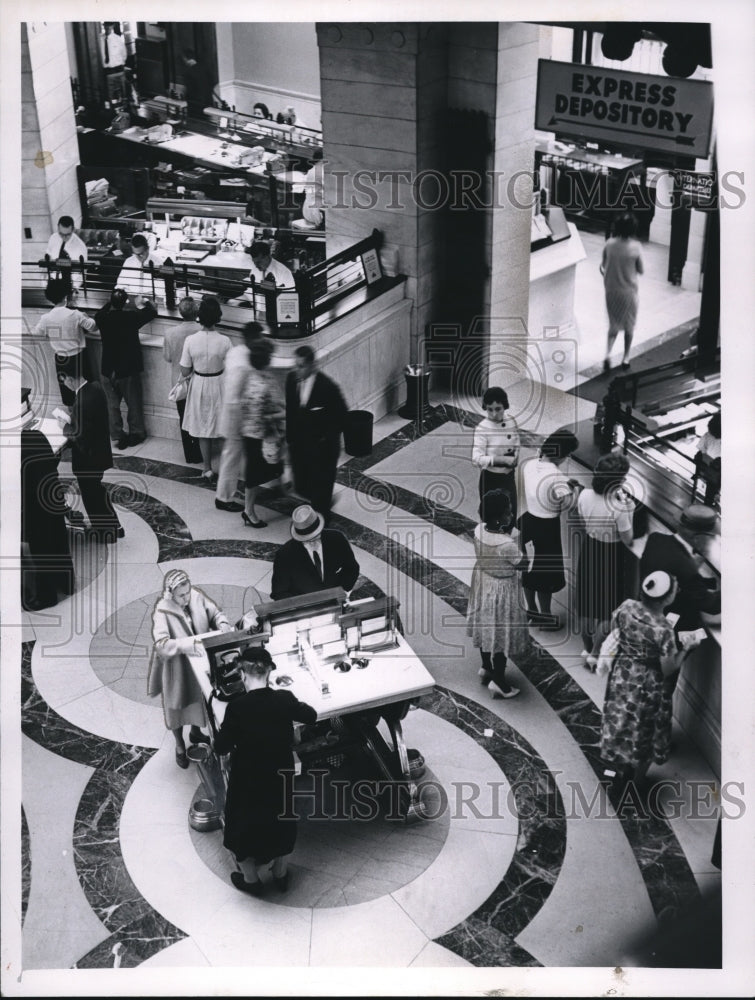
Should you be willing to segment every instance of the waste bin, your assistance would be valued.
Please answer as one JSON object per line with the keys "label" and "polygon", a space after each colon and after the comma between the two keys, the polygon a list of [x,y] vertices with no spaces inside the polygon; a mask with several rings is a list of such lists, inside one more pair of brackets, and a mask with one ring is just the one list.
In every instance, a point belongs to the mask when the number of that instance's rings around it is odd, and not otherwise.
{"label": "waste bin", "polygon": [[425,419],[431,414],[432,410],[428,401],[429,384],[431,372],[429,368],[423,365],[406,365],[404,372],[407,394],[406,403],[396,411],[404,419],[413,419],[421,421]]}
{"label": "waste bin", "polygon": [[344,430],[344,444],[345,450],[351,457],[363,457],[368,455],[372,452],[373,414],[369,411],[357,410],[347,412]]}

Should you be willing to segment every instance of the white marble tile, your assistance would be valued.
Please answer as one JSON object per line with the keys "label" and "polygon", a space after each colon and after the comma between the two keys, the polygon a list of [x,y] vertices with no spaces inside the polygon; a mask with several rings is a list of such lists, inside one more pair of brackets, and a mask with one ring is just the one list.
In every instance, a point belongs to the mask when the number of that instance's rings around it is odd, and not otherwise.
{"label": "white marble tile", "polygon": [[312,910],[312,926],[310,966],[347,966],[406,967],[415,959],[427,942],[426,936],[390,896],[354,906]]}
{"label": "white marble tile", "polygon": [[169,968],[188,969],[199,967],[209,967],[210,963],[193,938],[185,938],[160,951],[139,965],[139,969]]}
{"label": "white marble tile", "polygon": [[313,912],[331,912],[289,908],[243,894],[229,885],[227,902],[191,935],[198,947],[213,967],[264,967],[268,966],[291,967],[308,966],[309,960]]}
{"label": "white marble tile", "polygon": [[410,968],[472,968],[471,964],[453,952],[439,945],[431,940],[411,963]]}
{"label": "white marble tile", "polygon": [[503,877],[511,862],[517,842],[513,837],[503,838],[462,828],[453,822],[441,853],[422,875],[391,894],[393,898],[420,929],[431,939],[438,937],[469,916],[491,894]]}

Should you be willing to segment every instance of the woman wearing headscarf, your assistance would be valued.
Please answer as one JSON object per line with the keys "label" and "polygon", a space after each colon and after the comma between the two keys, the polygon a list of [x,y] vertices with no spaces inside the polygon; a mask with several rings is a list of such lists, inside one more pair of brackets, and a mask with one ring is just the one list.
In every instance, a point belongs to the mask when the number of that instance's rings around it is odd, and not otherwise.
{"label": "woman wearing headscarf", "polygon": [[183,726],[190,725],[189,740],[193,743],[208,743],[209,739],[199,728],[207,723],[202,692],[188,658],[200,651],[201,643],[195,636],[216,630],[231,631],[232,627],[221,609],[202,591],[192,586],[188,575],[182,570],[175,569],[166,573],[162,598],[156,604],[153,614],[153,631],[154,647],[148,675],[148,694],[153,697],[161,694],[166,727],[173,732],[176,745],[176,763],[184,770],[189,765],[183,733]]}
{"label": "woman wearing headscarf", "polygon": [[641,585],[641,600],[627,599],[617,608],[612,617],[611,626],[616,638],[617,651],[610,666],[603,709],[600,748],[603,761],[621,767],[626,776],[641,781],[651,763],[663,764],[670,754],[672,708],[670,692],[663,678],[679,670],[684,656],[697,641],[690,639],[677,651],[672,627],[663,612],[673,601],[678,587],[674,578],[661,570],[646,576]]}
{"label": "woman wearing headscarf", "polygon": [[244,683],[245,693],[229,703],[214,744],[216,754],[232,754],[225,808],[224,846],[233,853],[241,871],[231,873],[231,880],[236,889],[258,897],[266,890],[259,876],[259,868],[271,865],[274,882],[281,892],[288,888],[287,856],[293,851],[297,833],[297,819],[293,809],[293,722],[315,723],[317,716],[315,710],[288,691],[272,689],[269,685],[269,675],[274,666],[273,659],[264,647],[252,646],[245,650],[236,662]]}

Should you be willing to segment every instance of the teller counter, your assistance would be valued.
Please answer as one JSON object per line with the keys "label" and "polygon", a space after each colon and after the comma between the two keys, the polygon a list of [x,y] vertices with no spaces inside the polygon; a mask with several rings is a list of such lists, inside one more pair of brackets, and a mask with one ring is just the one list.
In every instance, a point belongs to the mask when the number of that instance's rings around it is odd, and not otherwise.
{"label": "teller counter", "polygon": [[[278,340],[270,367],[283,390],[286,375],[294,366],[294,353],[297,346],[306,343],[316,351],[319,367],[340,385],[350,408],[372,411],[375,421],[401,404],[404,391],[404,367],[410,362],[410,321],[412,301],[405,297],[405,281],[392,278],[385,290],[366,289],[337,304],[322,325],[309,337]],[[182,321],[177,311],[168,309],[158,301],[158,316],[140,331],[144,365],[143,384],[146,431],[149,436],[180,439],[177,410],[167,396],[172,386],[171,367],[163,358],[164,338],[169,329]],[[32,405],[38,418],[47,416],[60,401],[51,346],[45,337],[36,337],[33,331],[40,318],[48,309],[41,288],[24,290],[23,301],[24,337],[22,383],[32,388]],[[223,317],[216,330],[230,337],[233,344],[242,342],[242,327],[253,318],[252,310],[241,306],[222,305]],[[100,379],[101,345],[98,331],[87,335],[87,357],[91,376]],[[91,291],[79,296],[75,307],[91,316],[109,300],[108,293]]]}

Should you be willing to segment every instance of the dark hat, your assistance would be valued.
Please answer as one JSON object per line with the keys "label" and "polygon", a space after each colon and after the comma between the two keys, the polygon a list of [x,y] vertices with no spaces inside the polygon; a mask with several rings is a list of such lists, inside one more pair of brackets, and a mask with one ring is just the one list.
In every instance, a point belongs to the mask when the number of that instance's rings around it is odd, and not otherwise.
{"label": "dark hat", "polygon": [[680,526],[698,532],[708,532],[712,531],[716,523],[717,517],[717,513],[713,508],[700,504],[692,504],[683,510],[680,516],[679,521]]}
{"label": "dark hat", "polygon": [[309,505],[301,505],[292,512],[292,520],[290,531],[292,538],[299,541],[313,540],[320,535],[324,527],[324,518]]}

